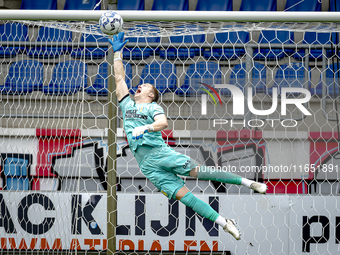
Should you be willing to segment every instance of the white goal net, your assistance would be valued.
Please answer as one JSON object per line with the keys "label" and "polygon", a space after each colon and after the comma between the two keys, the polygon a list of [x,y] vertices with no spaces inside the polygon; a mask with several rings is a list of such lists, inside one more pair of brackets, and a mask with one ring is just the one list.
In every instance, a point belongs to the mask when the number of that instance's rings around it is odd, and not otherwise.
{"label": "white goal net", "polygon": [[107,37],[101,33],[96,22],[91,18],[87,21],[57,19],[35,21],[19,17],[1,21],[0,72],[0,253],[13,254],[17,252],[104,252],[128,254],[133,253],[187,253],[192,251],[217,254],[297,254],[303,253],[336,254],[340,237],[340,212],[337,205],[340,191],[339,170],[339,33],[338,20],[307,19],[297,22],[280,22],[279,18],[264,22],[256,22],[249,19],[221,20],[212,12],[210,19],[171,22],[165,17],[163,21],[150,21],[145,17],[130,18],[124,22],[124,33],[129,41],[123,52],[126,82],[132,96],[140,84],[149,83],[156,86],[160,93],[159,104],[167,115],[169,127],[161,133],[167,144],[178,152],[188,155],[200,163],[220,171],[230,171],[268,185],[267,195],[262,195],[240,186],[185,177],[186,186],[198,197],[208,203],[224,217],[238,220],[243,240],[237,241],[211,221],[202,218],[176,200],[168,200],[141,172],[127,142],[113,86],[113,53]]}

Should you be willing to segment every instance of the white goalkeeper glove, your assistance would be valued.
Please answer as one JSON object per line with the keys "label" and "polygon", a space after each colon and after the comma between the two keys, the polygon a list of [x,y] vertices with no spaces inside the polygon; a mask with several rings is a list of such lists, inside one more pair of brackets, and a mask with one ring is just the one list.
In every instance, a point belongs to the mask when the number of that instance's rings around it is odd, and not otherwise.
{"label": "white goalkeeper glove", "polygon": [[143,134],[150,131],[154,131],[154,129],[152,125],[145,125],[143,126],[135,127],[132,133],[132,138],[137,140],[143,138]]}

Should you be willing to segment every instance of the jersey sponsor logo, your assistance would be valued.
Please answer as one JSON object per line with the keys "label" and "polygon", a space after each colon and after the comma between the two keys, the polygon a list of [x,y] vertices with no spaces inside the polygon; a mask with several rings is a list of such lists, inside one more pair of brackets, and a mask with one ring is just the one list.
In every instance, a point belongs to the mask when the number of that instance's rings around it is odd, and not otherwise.
{"label": "jersey sponsor logo", "polygon": [[139,114],[138,115],[137,110],[127,110],[125,116],[127,118],[136,118],[146,120],[148,119],[148,116],[147,115]]}

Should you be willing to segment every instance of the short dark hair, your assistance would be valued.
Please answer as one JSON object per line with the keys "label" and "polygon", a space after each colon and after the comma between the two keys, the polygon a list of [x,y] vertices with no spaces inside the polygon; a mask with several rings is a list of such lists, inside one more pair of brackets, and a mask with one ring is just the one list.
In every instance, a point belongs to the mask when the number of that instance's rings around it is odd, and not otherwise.
{"label": "short dark hair", "polygon": [[152,86],[152,90],[153,90],[154,97],[152,102],[156,102],[157,103],[159,99],[159,92],[155,86]]}

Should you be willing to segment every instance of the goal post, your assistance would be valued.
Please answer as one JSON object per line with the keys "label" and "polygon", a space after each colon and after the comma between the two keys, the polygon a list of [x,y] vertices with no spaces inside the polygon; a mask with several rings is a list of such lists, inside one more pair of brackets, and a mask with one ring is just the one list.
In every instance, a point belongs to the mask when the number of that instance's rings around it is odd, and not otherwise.
{"label": "goal post", "polygon": [[167,115],[169,127],[161,133],[167,144],[175,150],[185,154],[216,171],[232,171],[250,179],[266,183],[269,187],[267,195],[256,194],[244,187],[183,177],[193,194],[208,203],[224,217],[237,219],[244,239],[238,243],[215,224],[198,216],[179,202],[167,199],[141,172],[128,145],[123,129],[122,114],[117,104],[113,72],[113,54],[109,43],[98,27],[98,20],[105,11],[78,11],[0,10],[1,21],[0,78],[0,247],[4,252],[13,254],[18,251],[47,253],[54,252],[138,253],[157,252],[162,253],[187,252],[244,254],[297,253],[316,251],[320,253],[334,253],[338,250],[340,213],[337,207],[340,186],[338,169],[339,165],[339,29],[340,14],[333,12],[204,12],[116,11],[124,18],[124,33],[129,42],[123,52],[123,61],[127,85],[132,96],[139,84],[150,83],[156,86],[160,93],[159,104]]}

